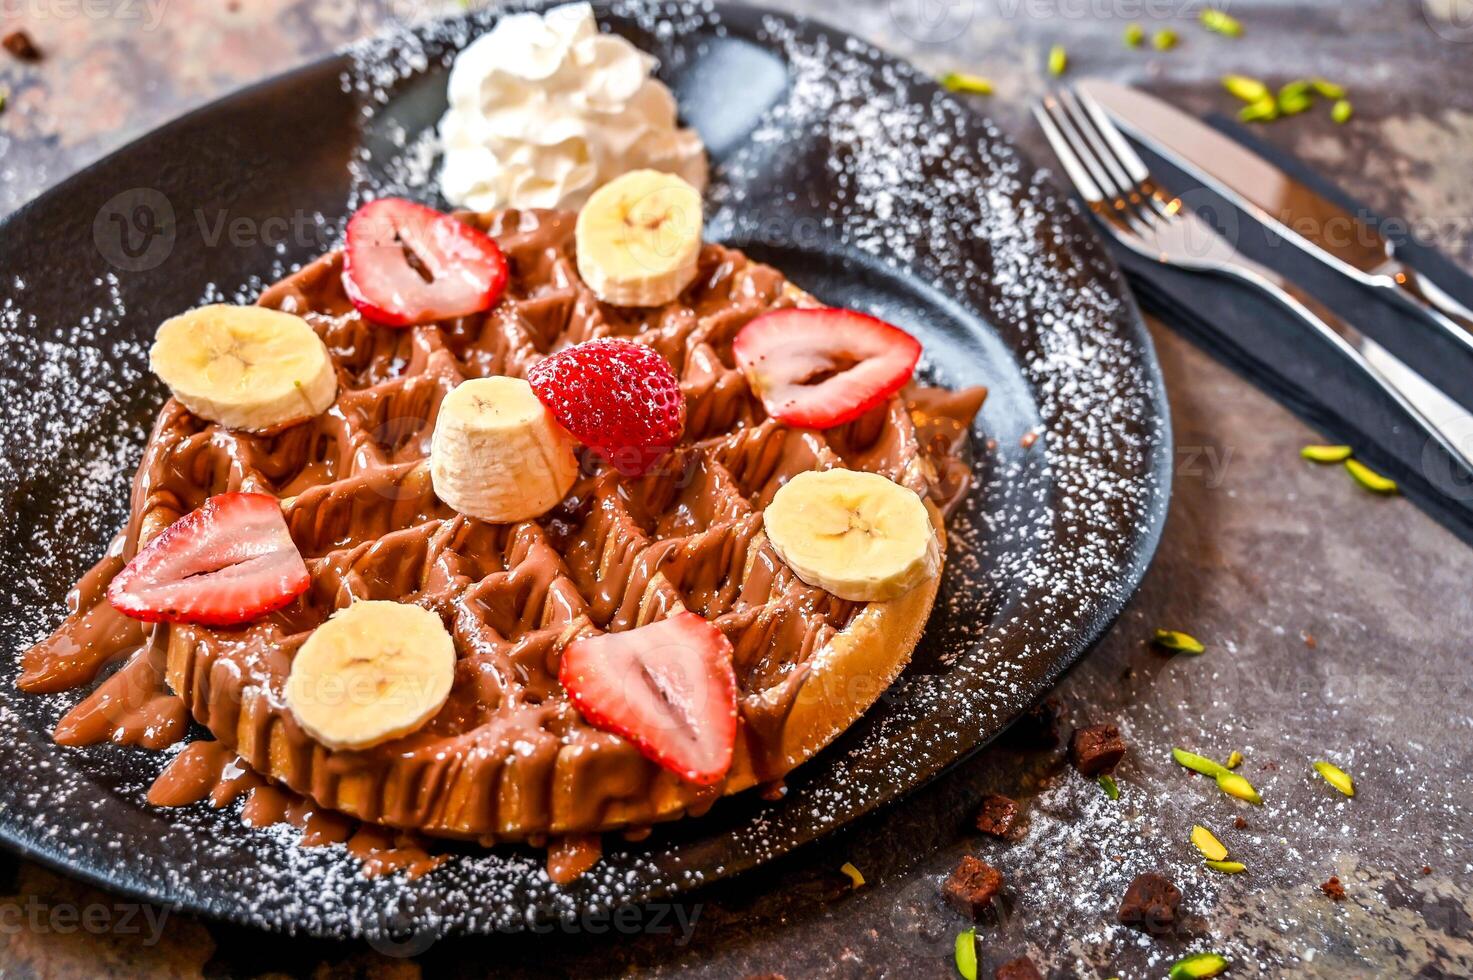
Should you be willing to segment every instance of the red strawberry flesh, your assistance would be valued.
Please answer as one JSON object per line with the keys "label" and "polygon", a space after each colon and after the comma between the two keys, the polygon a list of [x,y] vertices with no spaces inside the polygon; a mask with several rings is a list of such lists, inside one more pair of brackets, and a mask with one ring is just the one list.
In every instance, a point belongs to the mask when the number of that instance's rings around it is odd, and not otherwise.
{"label": "red strawberry flesh", "polygon": [[630,631],[603,634],[575,641],[564,650],[558,676],[576,707],[590,724],[630,740],[647,758],[694,784],[709,785],[722,781],[731,765],[736,733],[737,691],[731,644],[715,626],[694,613],[684,612]]}
{"label": "red strawberry flesh", "polygon": [[853,420],[890,397],[910,380],[921,353],[921,345],[910,334],[872,316],[850,310],[819,308],[778,310],[759,316],[746,325],[732,343],[733,354],[770,415],[785,423],[802,428],[828,428]]}
{"label": "red strawberry flesh", "polygon": [[148,622],[166,621],[222,626],[244,624],[285,606],[304,592],[310,584],[309,571],[292,540],[276,498],[265,494],[237,492],[210,497],[203,506],[176,521],[143,547],[109,584],[108,599],[117,610],[132,618]]}
{"label": "red strawberry flesh", "polygon": [[354,213],[347,226],[343,274],[344,289],[355,306],[366,318],[388,326],[407,326],[476,313],[490,308],[500,299],[508,279],[508,263],[494,240],[456,218],[401,198],[383,198],[367,204]]}
{"label": "red strawberry flesh", "polygon": [[598,339],[571,346],[537,363],[526,373],[529,384],[561,425],[582,443],[594,449],[626,477],[645,474],[679,441],[685,422],[684,396],[670,364],[654,348],[624,340]]}

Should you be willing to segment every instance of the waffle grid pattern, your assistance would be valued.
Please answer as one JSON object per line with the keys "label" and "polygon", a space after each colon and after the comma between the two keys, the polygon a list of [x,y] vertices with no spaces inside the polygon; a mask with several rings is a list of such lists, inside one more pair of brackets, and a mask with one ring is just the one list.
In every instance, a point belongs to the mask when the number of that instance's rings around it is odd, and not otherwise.
{"label": "waffle grid pattern", "polygon": [[[631,629],[684,607],[711,619],[732,641],[744,715],[756,725],[765,693],[801,681],[801,667],[864,608],[803,584],[785,568],[763,535],[761,513],[777,488],[799,471],[843,466],[876,470],[924,492],[926,467],[909,413],[898,398],[856,422],[825,433],[794,431],[767,419],[730,355],[730,340],[753,316],[806,299],[773,270],[717,245],[703,248],[697,279],[676,303],[643,312],[603,307],[576,275],[569,215],[509,212],[468,218],[500,241],[513,270],[506,300],[490,313],[402,331],[360,320],[340,289],[341,256],[329,255],[267,291],[261,303],[304,315],[318,329],[339,368],[340,398],[326,414],[271,438],[233,433],[195,419],[171,401],[159,419],[135,492],[138,540],[144,540],[211,495],[241,488],[282,497],[289,527],[312,572],[312,589],[294,606],[242,631],[174,626],[169,635],[169,680],[200,720],[255,768],[356,817],[448,835],[519,839],[648,823],[706,807],[724,788],[695,788],[635,756],[630,743],[587,726],[555,682],[558,650],[574,634]],[[426,460],[439,401],[464,378],[523,374],[538,359],[571,343],[618,335],[652,345],[673,365],[687,400],[687,430],[681,446],[653,474],[631,481],[592,460],[564,503],[540,521],[497,526],[457,516],[432,493]],[[357,598],[416,602],[439,613],[454,636],[459,657],[454,689],[444,709],[421,732],[363,753],[330,752],[298,730],[280,695],[293,652],[327,616]],[[779,776],[754,758],[723,790]]]}

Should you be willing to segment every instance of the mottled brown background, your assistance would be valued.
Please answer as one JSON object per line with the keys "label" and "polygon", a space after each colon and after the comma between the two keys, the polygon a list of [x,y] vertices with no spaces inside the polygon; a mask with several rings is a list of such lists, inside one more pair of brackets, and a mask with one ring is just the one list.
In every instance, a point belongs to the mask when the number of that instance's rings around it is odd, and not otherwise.
{"label": "mottled brown background", "polygon": [[[72,930],[56,910],[114,904],[118,900],[26,862],[0,856],[0,970],[6,975],[344,976],[661,974],[950,976],[950,938],[963,924],[934,901],[935,884],[961,853],[999,854],[967,831],[977,797],[994,789],[1028,798],[1051,780],[1054,790],[1029,804],[1072,832],[1005,856],[1013,895],[1050,895],[979,931],[985,970],[1025,950],[1059,976],[1160,976],[1183,947],[1180,940],[1113,947],[1092,933],[1113,910],[1086,886],[1102,860],[1190,857],[1184,831],[1197,818],[1228,828],[1236,811],[1187,783],[1161,756],[1173,742],[1244,750],[1250,774],[1279,805],[1248,813],[1256,826],[1232,842],[1251,872],[1221,883],[1199,929],[1214,941],[1246,946],[1231,975],[1428,976],[1473,974],[1468,794],[1473,555],[1404,500],[1371,497],[1337,471],[1302,464],[1296,451],[1317,434],[1160,324],[1152,325],[1171,400],[1177,456],[1171,515],[1156,563],[1118,624],[1058,691],[1074,719],[1119,720],[1137,747],[1119,773],[1131,833],[1101,824],[1098,805],[1067,785],[1053,755],[990,749],[903,803],[768,868],[690,898],[694,936],[565,934],[440,943],[409,957],[356,946],[286,939],[168,914],[159,937],[112,927]],[[1410,218],[1467,266],[1473,256],[1473,10],[1467,0],[1232,3],[1248,34],[1236,43],[1202,33],[1192,4],[1131,0],[787,0],[774,4],[828,19],[936,72],[958,67],[992,77],[998,94],[975,101],[1042,160],[1049,159],[1024,113],[1048,84],[1042,68],[1050,44],[1067,46],[1073,75],[1100,74],[1144,85],[1199,112],[1232,108],[1215,79],[1228,70],[1270,79],[1322,74],[1352,86],[1357,117],[1337,128],[1321,112],[1264,128],[1266,138],[1317,165],[1378,212]],[[3,0],[4,27],[26,26],[47,57],[35,66],[0,57],[10,103],[0,116],[0,214],[11,210],[73,171],[169,118],[253,80],[299,65],[396,17],[429,15],[433,4],[335,0]],[[1360,795],[1342,802],[1306,773],[1306,760],[1325,755],[1352,760]],[[1142,643],[1156,625],[1187,629],[1210,643],[1203,659],[1167,660]],[[1127,21],[1177,28],[1184,44],[1170,53],[1128,50],[1119,39]],[[1331,873],[1345,880],[1349,899],[1332,905],[1317,887]],[[863,869],[869,884],[855,893],[836,869],[847,860]]]}

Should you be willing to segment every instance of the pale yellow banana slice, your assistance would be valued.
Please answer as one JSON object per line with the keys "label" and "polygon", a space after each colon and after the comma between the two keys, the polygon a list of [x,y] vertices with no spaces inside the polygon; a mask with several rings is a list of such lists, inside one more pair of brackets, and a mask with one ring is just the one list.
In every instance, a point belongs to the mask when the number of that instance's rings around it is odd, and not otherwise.
{"label": "pale yellow banana slice", "polygon": [[620,306],[654,306],[674,300],[696,275],[702,230],[701,196],[697,189],[677,176],[652,170],[638,170],[624,174],[595,191],[579,213],[575,228],[578,271],[585,282],[603,301]]}
{"label": "pale yellow banana slice", "polygon": [[299,316],[260,307],[217,304],[201,307],[169,319],[159,327],[150,354],[150,367],[168,386],[176,399],[193,414],[231,429],[259,432],[273,431],[320,414],[334,403],[338,381],[328,351],[310,325]]}
{"label": "pale yellow banana slice", "polygon": [[562,500],[577,477],[576,441],[554,418],[525,380],[507,377],[494,377],[468,380],[457,386],[441,403],[431,443],[430,466],[435,494],[460,513],[488,521],[502,523],[525,520],[543,514]]}
{"label": "pale yellow banana slice", "polygon": [[387,601],[359,601],[340,611],[316,629],[296,653],[284,690],[286,703],[304,729],[316,740],[333,749],[363,749],[416,731],[439,711],[451,692],[456,658],[453,640],[436,614],[416,605]]}
{"label": "pale yellow banana slice", "polygon": [[800,473],[779,489],[763,514],[767,536],[780,556],[803,582],[852,601],[882,601],[896,598],[940,571],[940,548],[924,503],[915,492],[875,473],[836,469]]}

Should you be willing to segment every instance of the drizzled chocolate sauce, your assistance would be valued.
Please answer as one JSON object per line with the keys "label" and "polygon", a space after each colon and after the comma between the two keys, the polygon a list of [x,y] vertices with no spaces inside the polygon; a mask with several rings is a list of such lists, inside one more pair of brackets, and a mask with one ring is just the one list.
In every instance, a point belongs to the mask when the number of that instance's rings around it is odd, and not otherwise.
{"label": "drizzled chocolate sauce", "polygon": [[[912,388],[850,424],[822,433],[793,431],[768,420],[730,356],[730,340],[754,315],[805,300],[777,272],[718,245],[703,248],[696,280],[676,304],[644,311],[605,307],[579,282],[572,252],[572,214],[514,212],[466,218],[499,239],[513,272],[506,300],[491,312],[425,327],[393,330],[362,321],[341,290],[341,255],[328,255],[265,291],[260,304],[303,315],[322,336],[338,368],[340,397],[325,414],[275,435],[231,432],[194,417],[172,400],[161,411],[135,479],[129,525],[68,598],[69,615],[56,633],[24,654],[21,689],[47,693],[93,684],[109,665],[123,664],[59,722],[54,737],[68,746],[110,741],[160,750],[182,738],[191,716],[218,739],[186,745],[148,791],[155,805],[242,804],[241,818],[253,827],[282,822],[301,828],[306,846],[342,843],[373,872],[425,873],[438,863],[413,832],[482,840],[550,840],[548,873],[568,881],[598,860],[598,830],[624,826],[638,836],[656,821],[704,813],[724,791],[780,780],[789,765],[776,750],[813,656],[863,608],[798,582],[761,534],[761,510],[784,480],[805,469],[842,465],[886,474],[948,511],[968,488],[967,432],[986,392]],[[564,503],[539,521],[501,527],[459,517],[434,496],[425,462],[439,400],[465,377],[520,374],[553,349],[595,337],[636,335],[662,353],[680,376],[688,413],[684,443],[650,476],[630,481],[592,460]],[[726,787],[693,787],[644,759],[628,742],[586,724],[555,680],[560,646],[579,631],[635,628],[680,605],[710,618],[732,641],[740,690],[739,761]],[[357,598],[415,601],[443,616],[460,656],[452,695],[436,717],[410,736],[360,752],[328,751],[305,734],[287,708],[281,690],[295,650],[328,615]],[[138,624],[114,612],[105,600],[105,586],[144,542],[210,496],[237,489],[281,497],[289,528],[312,573],[312,588],[292,606],[240,629]]]}

